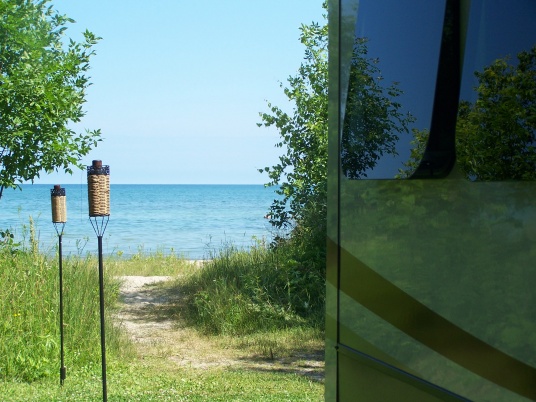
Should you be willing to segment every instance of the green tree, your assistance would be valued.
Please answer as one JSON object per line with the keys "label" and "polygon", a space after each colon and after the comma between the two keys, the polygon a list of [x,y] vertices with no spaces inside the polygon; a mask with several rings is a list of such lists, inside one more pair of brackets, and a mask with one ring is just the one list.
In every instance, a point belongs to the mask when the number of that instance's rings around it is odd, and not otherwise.
{"label": "green tree", "polygon": [[79,43],[72,40],[64,44],[65,25],[75,21],[54,11],[48,0],[0,0],[0,198],[5,187],[17,188],[22,181],[34,180],[43,171],[61,170],[72,174],[72,166],[80,166],[80,159],[100,142],[100,129],[78,134],[68,127],[70,123],[79,122],[85,113],[82,108],[86,94],[86,89],[90,84],[88,74],[90,57],[94,55],[93,47],[100,39],[87,30],[83,33],[85,39]]}
{"label": "green tree", "polygon": [[292,226],[307,230],[314,221],[314,230],[325,231],[326,203],[327,145],[327,77],[328,73],[327,56],[327,25],[313,24],[300,26],[300,41],[305,45],[305,58],[296,75],[288,78],[288,87],[284,88],[284,93],[294,105],[291,115],[278,107],[268,103],[271,113],[260,113],[262,121],[259,126],[276,126],[281,137],[276,146],[284,149],[285,153],[280,157],[277,165],[258,170],[268,173],[270,181],[267,186],[280,186],[276,191],[283,198],[274,200],[270,212],[270,223],[276,227],[281,228]]}
{"label": "green tree", "polygon": [[479,180],[536,179],[536,45],[529,51],[520,52],[517,56],[518,60],[514,66],[507,57],[497,60],[480,72],[475,72],[478,82],[476,90],[478,97],[475,103],[464,102],[460,104],[457,128],[457,155],[460,166],[467,176]]}
{"label": "green tree", "polygon": [[396,82],[384,87],[379,64],[380,60],[368,58],[367,38],[356,38],[353,49],[345,114],[341,144],[341,169],[347,177],[353,179],[367,177],[367,171],[371,170],[384,155],[397,155],[396,147],[400,134],[409,132],[408,125],[415,120],[411,113],[401,113],[402,104],[395,100],[403,93]]}
{"label": "green tree", "polygon": [[[457,163],[466,177],[475,180],[536,180],[536,45],[531,50],[520,52],[517,56],[517,63],[511,64],[509,57],[498,59],[480,72],[474,72],[478,82],[476,88],[477,100],[473,103],[466,101],[460,102],[456,130],[456,141]],[[409,177],[417,166],[424,152],[429,133],[428,130],[413,130],[412,150],[410,158],[398,177]]]}
{"label": "green tree", "polygon": [[[305,46],[305,58],[296,75],[288,78],[288,87],[284,87],[284,93],[294,105],[292,115],[269,103],[270,113],[261,113],[262,122],[259,126],[274,126],[279,130],[281,139],[275,146],[286,149],[277,165],[258,170],[269,174],[270,181],[267,186],[279,186],[277,193],[283,197],[274,201],[270,209],[271,222],[276,228],[292,227],[291,237],[303,239],[302,244],[320,256],[324,255],[327,218],[327,189],[328,75],[327,50],[328,35],[327,26],[314,23],[308,26],[302,24],[300,40]],[[400,133],[408,132],[408,126],[413,117],[400,111],[402,105],[395,100],[402,94],[396,83],[387,86],[383,84],[378,60],[368,57],[365,38],[357,38],[353,48],[346,111],[343,130],[341,162],[344,173],[350,178],[366,177],[366,170],[373,168],[383,154],[396,155],[395,146]]]}
{"label": "green tree", "polygon": [[270,180],[267,186],[273,186],[280,197],[274,200],[270,208],[270,223],[276,228],[285,230],[285,235],[276,238],[270,251],[276,271],[283,274],[278,278],[284,280],[280,284],[274,283],[279,289],[281,284],[290,297],[287,307],[322,326],[324,305],[327,208],[327,144],[328,122],[328,47],[327,25],[312,24],[300,26],[300,41],[305,47],[305,57],[296,74],[287,79],[288,87],[281,85],[287,98],[293,106],[290,114],[268,102],[269,113],[259,113],[262,120],[259,126],[274,127],[279,131],[280,139],[275,146],[284,150],[277,165],[258,170],[268,174]]}

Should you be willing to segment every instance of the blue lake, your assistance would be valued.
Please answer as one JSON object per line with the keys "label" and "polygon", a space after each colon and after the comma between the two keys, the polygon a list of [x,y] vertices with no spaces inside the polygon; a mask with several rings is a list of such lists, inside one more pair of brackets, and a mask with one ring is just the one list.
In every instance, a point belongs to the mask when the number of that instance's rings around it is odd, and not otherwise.
{"label": "blue lake", "polygon": [[[274,198],[278,197],[272,188],[265,188],[261,185],[129,185],[111,184],[110,219],[103,237],[103,253],[130,256],[141,252],[145,254],[158,251],[166,254],[172,252],[190,259],[209,258],[211,254],[225,245],[232,245],[238,248],[249,248],[258,239],[272,240],[273,229],[265,217]],[[53,185],[23,185],[23,191],[6,189],[0,203],[0,229],[11,228],[18,240],[29,237],[27,231],[30,215],[34,222],[41,249],[45,252],[55,252],[58,240],[52,221],[50,190]],[[64,230],[63,241],[64,254],[96,252],[97,238],[88,217],[87,185],[73,184],[62,186],[66,189],[67,209],[67,223]]]}

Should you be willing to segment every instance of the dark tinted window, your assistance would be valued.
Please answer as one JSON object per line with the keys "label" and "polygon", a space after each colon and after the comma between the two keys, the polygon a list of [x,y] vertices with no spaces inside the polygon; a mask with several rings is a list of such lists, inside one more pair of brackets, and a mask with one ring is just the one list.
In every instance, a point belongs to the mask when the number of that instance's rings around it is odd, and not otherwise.
{"label": "dark tinted window", "polygon": [[411,134],[414,130],[428,130],[430,126],[445,6],[443,1],[378,1],[360,2],[356,12],[354,48],[341,57],[343,84],[347,90],[342,100],[345,111],[342,136],[341,161],[343,173],[349,178],[394,178],[398,171],[409,158]]}
{"label": "dark tinted window", "polygon": [[495,181],[500,180],[532,180],[536,178],[536,31],[535,26],[536,2],[532,0],[515,0],[508,2],[484,1],[472,1],[462,80],[461,95],[457,126],[456,141],[458,164],[466,177],[473,180]]}

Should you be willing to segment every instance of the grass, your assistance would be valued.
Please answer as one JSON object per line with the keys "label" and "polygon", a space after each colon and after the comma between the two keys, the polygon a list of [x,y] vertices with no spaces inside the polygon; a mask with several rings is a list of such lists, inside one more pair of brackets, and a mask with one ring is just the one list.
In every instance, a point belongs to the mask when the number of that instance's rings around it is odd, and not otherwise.
{"label": "grass", "polygon": [[[128,259],[108,257],[105,262],[106,318],[107,327],[108,397],[109,401],[315,401],[323,399],[323,384],[288,369],[311,350],[322,350],[323,329],[318,322],[319,312],[312,307],[321,305],[311,299],[310,289],[299,292],[296,281],[301,276],[291,271],[292,262],[259,247],[248,253],[227,249],[200,268],[179,256],[156,253],[148,255],[140,253]],[[67,376],[64,386],[59,386],[58,272],[56,259],[39,253],[30,225],[29,246],[9,244],[9,238],[0,239],[0,307],[2,314],[0,325],[0,393],[2,401],[102,401],[100,355],[97,262],[94,257],[77,256],[64,260],[64,295],[65,349]],[[180,307],[158,311],[183,320],[190,338],[169,340],[167,345],[145,345],[143,351],[129,341],[121,329],[111,324],[120,284],[117,277],[124,275],[172,275],[176,280],[162,284],[159,291],[173,294],[184,293]],[[195,339],[209,345],[203,353],[212,353],[216,359],[234,353],[237,358],[252,363],[241,368],[201,367],[169,364],[170,353],[177,353]],[[202,353],[195,345],[191,349],[196,353]],[[261,317],[251,325],[248,320]]]}
{"label": "grass", "polygon": [[[124,365],[111,365],[109,369],[107,394],[109,401],[257,401],[323,401],[323,385],[298,376],[274,372],[250,371],[232,371],[220,369],[204,370],[199,369],[165,370],[151,362]],[[4,401],[39,401],[48,402],[53,401],[74,402],[102,400],[102,390],[99,377],[89,371],[70,375],[62,387],[50,381],[43,381],[31,383],[0,383],[0,393]]]}
{"label": "grass", "polygon": [[146,255],[141,248],[138,253],[127,259],[121,258],[121,253],[118,254],[118,258],[111,256],[106,259],[106,269],[115,276],[133,275],[142,276],[174,276],[187,274],[195,270],[195,265],[192,265],[191,262],[173,253],[168,254],[158,251]]}
{"label": "grass", "polygon": [[[2,321],[0,325],[0,380],[31,381],[50,376],[56,371],[55,361],[60,352],[59,331],[59,287],[58,270],[56,261],[39,252],[31,224],[29,246],[25,248],[17,248],[6,246],[0,248],[0,311],[2,311]],[[75,257],[64,260],[64,322],[65,350],[71,357],[72,366],[83,367],[100,361],[100,349],[99,342],[87,342],[91,339],[100,339],[100,322],[99,313],[97,260],[90,258]],[[110,325],[107,329],[107,340],[111,354],[121,358],[130,352],[129,345],[118,329]],[[110,276],[105,277],[105,297],[108,316],[112,313],[118,295],[119,283]]]}
{"label": "grass", "polygon": [[283,359],[293,356],[300,352],[323,351],[323,332],[320,328],[302,326],[302,327],[291,328],[265,332],[257,332],[247,335],[236,337],[232,336],[220,337],[228,346],[240,349],[246,349],[254,355],[273,360],[278,358]]}
{"label": "grass", "polygon": [[290,328],[312,328],[321,330],[323,326],[324,299],[323,295],[324,279],[313,270],[307,268],[290,258],[286,250],[269,249],[260,245],[244,252],[230,247],[225,248],[202,268],[184,279],[180,278],[177,283],[177,287],[184,289],[189,298],[190,309],[187,318],[191,324],[199,327],[204,333],[211,334],[238,336],[265,331],[283,330]]}

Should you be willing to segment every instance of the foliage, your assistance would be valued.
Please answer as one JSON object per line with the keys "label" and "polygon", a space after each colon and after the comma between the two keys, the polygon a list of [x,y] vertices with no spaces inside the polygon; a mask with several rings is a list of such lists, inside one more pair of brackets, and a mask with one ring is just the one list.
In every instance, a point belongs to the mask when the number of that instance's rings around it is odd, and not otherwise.
{"label": "foliage", "polygon": [[[476,180],[503,180],[508,179],[535,180],[536,174],[536,46],[529,51],[520,52],[517,57],[518,61],[515,65],[509,63],[508,57],[497,60],[480,72],[475,72],[478,82],[476,89],[477,99],[474,103],[462,101],[459,106],[456,130],[456,140],[457,162],[464,174],[469,178]],[[414,130],[413,147],[409,161],[405,164],[406,168],[400,172],[400,177],[409,177],[417,166],[423,154],[429,134],[428,130]]]}
{"label": "foliage", "polygon": [[9,252],[13,254],[17,252],[20,245],[20,243],[14,241],[14,234],[8,229],[5,230],[0,230],[0,251],[5,252]]}
{"label": "foliage", "polygon": [[262,122],[259,126],[274,127],[280,132],[280,140],[275,146],[284,149],[277,165],[258,170],[268,174],[270,181],[265,185],[276,187],[276,191],[281,197],[274,200],[269,213],[270,223],[276,228],[285,230],[289,237],[276,236],[271,248],[267,250],[259,263],[251,266],[244,274],[259,278],[260,282],[238,287],[236,291],[245,296],[243,305],[252,302],[249,306],[263,306],[264,311],[256,312],[248,308],[245,322],[254,322],[252,330],[257,330],[265,325],[277,327],[297,325],[305,319],[314,321],[323,313],[327,218],[327,191],[328,73],[328,25],[313,24],[300,26],[300,41],[305,47],[305,56],[297,74],[287,79],[288,86],[282,88],[293,108],[291,114],[268,102],[270,113],[260,113]]}
{"label": "foliage", "polygon": [[[64,285],[65,360],[68,375],[62,388],[58,385],[59,363],[58,292],[57,261],[39,253],[30,222],[30,244],[21,244],[21,250],[13,257],[9,252],[0,250],[0,307],[4,313],[0,328],[0,393],[5,401],[55,401],[102,400],[100,372],[97,260],[89,257],[75,256],[63,260]],[[199,284],[198,280],[191,282],[185,278],[198,278],[205,270],[173,255],[168,256],[158,253],[138,255],[130,259],[110,259],[105,262],[105,275],[108,375],[109,384],[108,397],[129,400],[176,400],[184,395],[201,400],[249,400],[253,398],[265,400],[321,400],[323,388],[322,384],[291,373],[227,370],[222,371],[221,366],[197,368],[181,365],[169,365],[169,356],[145,354],[139,360],[133,356],[131,347],[119,330],[123,328],[111,325],[118,293],[117,275],[146,275],[153,273],[176,275],[178,280],[165,285],[188,299],[191,288],[182,286],[185,282]],[[244,337],[223,337],[216,339],[227,347],[238,348],[271,357],[289,356],[297,351],[313,347],[317,350],[322,344],[321,329],[299,326],[278,331],[271,329]],[[244,281],[261,283],[271,289],[263,291],[285,294],[300,290],[294,300],[304,299],[307,291],[300,286],[294,289],[295,280],[288,278],[289,287],[285,288],[278,282],[268,285],[274,279],[272,262],[266,261],[264,270],[258,269],[263,253],[269,251],[258,249],[257,257],[256,278],[248,274],[248,267],[255,259],[240,253],[234,257],[230,250],[222,256],[229,260],[242,261],[242,266],[221,270],[224,261],[219,264],[219,275],[207,261],[207,282],[223,282],[222,272],[230,279],[235,268]],[[221,288],[202,285],[210,297]],[[292,312],[284,311],[285,316],[292,316]],[[300,324],[306,320],[294,317]],[[317,319],[323,318],[321,310]],[[255,319],[255,313],[249,317]]]}
{"label": "foliage", "polygon": [[114,255],[107,258],[106,263],[107,269],[112,271],[115,276],[133,275],[142,276],[171,276],[185,273],[196,268],[196,265],[187,260],[181,256],[176,255],[173,251],[166,255],[163,250],[159,250],[149,253],[145,251],[141,246],[138,252],[129,258],[125,258],[120,250]]}
{"label": "foliage", "polygon": [[288,87],[284,88],[284,92],[290,102],[295,104],[291,115],[280,108],[269,103],[270,113],[260,113],[262,122],[257,125],[266,127],[275,126],[280,133],[281,139],[275,146],[286,149],[284,155],[280,156],[278,165],[258,170],[268,173],[270,181],[267,186],[279,186],[277,193],[284,197],[274,200],[270,213],[270,222],[278,228],[287,227],[297,224],[306,227],[317,221],[320,231],[325,229],[326,203],[327,142],[327,80],[328,76],[327,55],[327,24],[322,26],[316,23],[300,26],[301,35],[300,39],[305,47],[305,58],[296,75],[288,78]]}
{"label": "foliage", "polygon": [[480,180],[536,179],[536,45],[529,51],[519,52],[517,65],[509,64],[508,58],[499,59],[481,72],[475,72],[479,84],[476,89],[478,96],[476,103],[462,102],[459,109],[459,117],[457,127],[457,152],[460,165],[467,176]]}
{"label": "foliage", "polygon": [[[285,153],[279,159],[279,164],[259,170],[268,174],[270,181],[267,186],[279,186],[278,194],[284,197],[274,200],[270,210],[270,221],[276,228],[291,227],[290,237],[284,240],[278,239],[277,247],[284,245],[293,251],[293,258],[300,267],[305,266],[323,276],[325,265],[327,214],[327,126],[328,104],[327,25],[321,26],[315,23],[301,27],[301,40],[305,47],[305,58],[296,75],[288,79],[288,87],[284,88],[285,95],[294,105],[292,115],[269,103],[271,113],[261,113],[264,126],[275,126],[280,132],[281,141],[275,145],[285,149]],[[351,61],[347,106],[343,129],[341,161],[343,170],[349,178],[365,177],[368,170],[374,167],[380,157],[385,154],[396,155],[395,147],[400,133],[408,132],[408,126],[414,119],[412,115],[400,112],[401,106],[396,100],[402,93],[396,83],[386,86],[382,81],[381,71],[378,66],[379,60],[367,56],[367,39],[359,37],[354,44]]]}
{"label": "foliage", "polygon": [[403,114],[400,110],[402,105],[395,100],[403,93],[396,83],[383,87],[381,72],[378,66],[380,59],[372,59],[367,57],[367,38],[356,38],[352,54],[348,91],[341,144],[341,169],[348,178],[355,179],[367,176],[367,171],[373,168],[381,157],[385,154],[397,155],[396,146],[399,139],[398,134],[409,132],[408,125],[416,119],[410,114]]}
{"label": "foliage", "polygon": [[100,140],[100,130],[88,131],[83,134],[76,134],[68,125],[72,122],[79,122],[84,115],[82,106],[85,101],[86,90],[90,83],[86,74],[89,69],[89,59],[95,54],[93,47],[100,39],[87,30],[83,33],[84,41],[79,43],[71,40],[66,45],[62,42],[67,23],[75,21],[55,12],[46,0],[37,2],[29,0],[0,0],[0,197],[5,187],[18,187],[18,183],[39,177],[41,171],[63,170],[72,174],[71,165],[79,166],[79,159],[88,153]]}

